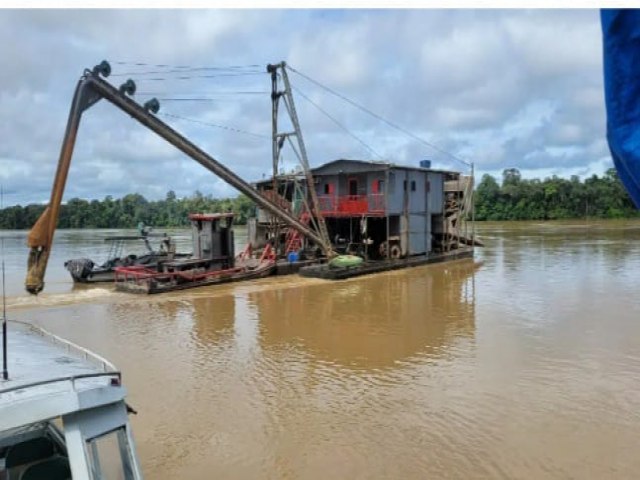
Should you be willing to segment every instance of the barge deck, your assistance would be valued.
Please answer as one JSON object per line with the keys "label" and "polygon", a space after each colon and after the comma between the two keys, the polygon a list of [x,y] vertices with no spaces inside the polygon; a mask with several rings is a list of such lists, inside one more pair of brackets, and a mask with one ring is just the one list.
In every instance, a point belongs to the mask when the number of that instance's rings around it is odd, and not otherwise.
{"label": "barge deck", "polygon": [[414,267],[428,264],[469,258],[473,258],[474,251],[473,247],[464,247],[448,252],[410,257],[403,259],[393,260],[367,261],[359,265],[352,267],[333,268],[327,264],[307,266],[300,268],[299,273],[302,277],[319,278],[330,280],[341,280],[353,277],[406,268]]}
{"label": "barge deck", "polygon": [[179,272],[159,273],[155,271],[139,267],[116,267],[116,291],[141,294],[153,294],[221,284],[242,281],[252,280],[269,276],[273,274],[276,268],[274,261],[265,261],[254,267],[240,267],[201,273],[191,272]]}

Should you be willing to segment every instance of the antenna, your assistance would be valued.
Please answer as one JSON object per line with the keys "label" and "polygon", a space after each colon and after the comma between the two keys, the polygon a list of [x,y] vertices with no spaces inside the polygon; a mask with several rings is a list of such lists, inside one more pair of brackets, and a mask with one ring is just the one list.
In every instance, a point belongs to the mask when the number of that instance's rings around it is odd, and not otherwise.
{"label": "antenna", "polygon": [[[4,240],[4,237],[0,237],[0,247],[1,249],[0,254],[2,258],[2,301],[3,305],[2,326],[3,359],[3,366],[2,377],[4,381],[9,379],[8,373],[7,348],[7,328],[6,305],[5,276]],[[3,210],[3,187],[0,183],[0,211]]]}

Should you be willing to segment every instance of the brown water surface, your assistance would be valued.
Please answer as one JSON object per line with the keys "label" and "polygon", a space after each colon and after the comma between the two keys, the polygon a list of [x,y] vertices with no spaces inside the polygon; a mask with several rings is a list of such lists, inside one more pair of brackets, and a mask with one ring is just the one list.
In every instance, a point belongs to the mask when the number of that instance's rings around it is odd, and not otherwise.
{"label": "brown water surface", "polygon": [[[16,286],[8,298],[11,318],[33,321],[110,359],[123,370],[131,404],[140,412],[131,420],[146,478],[312,479],[537,478],[637,478],[640,467],[636,444],[640,434],[640,222],[577,222],[573,223],[492,223],[478,226],[488,246],[477,252],[476,260],[428,266],[334,283],[291,276],[148,297],[114,293],[110,286],[74,288],[57,265],[51,268],[47,294],[36,299],[25,297]],[[96,232],[58,232],[54,263],[94,245]],[[22,232],[8,232],[8,282],[21,286],[26,255]]]}

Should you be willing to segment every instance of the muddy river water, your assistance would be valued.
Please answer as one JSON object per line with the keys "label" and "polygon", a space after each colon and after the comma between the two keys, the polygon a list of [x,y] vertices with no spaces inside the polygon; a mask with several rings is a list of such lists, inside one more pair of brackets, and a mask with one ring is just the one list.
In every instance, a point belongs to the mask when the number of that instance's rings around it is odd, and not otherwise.
{"label": "muddy river water", "polygon": [[[9,317],[34,322],[112,360],[123,372],[131,404],[140,412],[132,419],[138,451],[146,478],[309,479],[472,479],[479,478],[627,479],[640,477],[640,222],[527,223],[486,223],[477,227],[487,246],[477,251],[476,259],[410,269],[334,283],[292,276],[145,297],[113,292],[111,286],[73,287],[61,263],[66,259],[104,253],[104,231],[58,231],[45,293],[35,299],[22,293],[26,259],[25,232],[0,232],[4,236]],[[181,241],[187,244],[187,232],[178,232]]]}

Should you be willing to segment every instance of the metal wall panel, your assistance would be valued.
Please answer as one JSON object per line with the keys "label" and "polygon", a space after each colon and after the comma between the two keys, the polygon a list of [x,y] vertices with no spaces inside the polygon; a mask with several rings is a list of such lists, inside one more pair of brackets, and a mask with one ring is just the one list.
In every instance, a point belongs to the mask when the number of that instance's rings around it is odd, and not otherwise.
{"label": "metal wall panel", "polygon": [[[419,171],[409,171],[409,176],[407,185],[409,196],[409,213],[423,213],[427,211],[426,176],[426,172]],[[414,186],[416,190],[412,190]]]}
{"label": "metal wall panel", "polygon": [[425,214],[409,214],[409,250],[408,254],[410,255],[425,254],[428,250],[427,245],[428,224]]}
{"label": "metal wall panel", "polygon": [[444,177],[443,173],[429,172],[428,175],[429,182],[428,205],[428,212],[435,214],[442,213],[443,209],[443,199]]}

